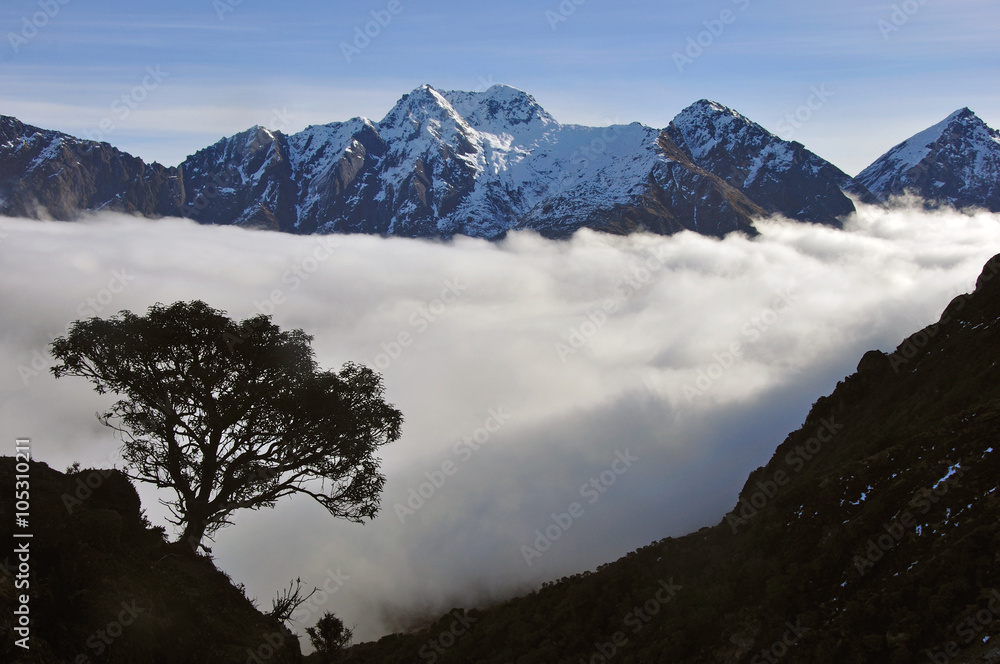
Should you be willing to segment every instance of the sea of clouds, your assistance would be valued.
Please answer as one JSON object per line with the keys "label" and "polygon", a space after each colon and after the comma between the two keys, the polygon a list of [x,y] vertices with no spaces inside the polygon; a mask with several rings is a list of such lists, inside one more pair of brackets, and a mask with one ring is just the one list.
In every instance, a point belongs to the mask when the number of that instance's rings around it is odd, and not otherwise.
{"label": "sea of clouds", "polygon": [[[266,312],[281,326],[310,332],[319,363],[328,368],[357,360],[383,373],[387,396],[406,416],[402,438],[380,451],[387,480],[381,515],[364,526],[334,520],[309,498],[287,499],[272,510],[243,513],[211,543],[216,563],[270,609],[270,599],[294,577],[324,589],[297,613],[299,631],[332,610],[366,640],[455,606],[487,603],[614,559],[654,540],[718,523],[733,506],[747,475],[803,420],[811,404],[851,371],[868,348],[892,349],[908,334],[936,320],[949,299],[971,290],[985,261],[1000,250],[1000,215],[925,211],[902,206],[890,209],[864,207],[841,229],[776,220],[760,221],[760,237],[707,238],[696,234],[611,236],[585,231],[558,243],[520,232],[497,244],[463,237],[447,242],[356,236],[299,236],[106,214],[71,223],[0,218],[2,326],[0,333],[0,410],[11,455],[15,437],[31,437],[33,457],[60,470],[77,460],[85,467],[120,464],[116,441],[94,416],[114,399],[97,395],[83,378],[52,379],[47,345],[76,319],[199,298],[239,319]],[[152,522],[165,523],[155,490],[139,487]]]}

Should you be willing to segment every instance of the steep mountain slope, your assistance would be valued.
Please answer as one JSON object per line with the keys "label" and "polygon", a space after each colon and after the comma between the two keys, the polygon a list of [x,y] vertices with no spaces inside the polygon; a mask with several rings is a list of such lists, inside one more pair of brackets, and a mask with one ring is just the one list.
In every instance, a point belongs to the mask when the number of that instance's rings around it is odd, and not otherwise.
{"label": "steep mountain slope", "polygon": [[939,123],[917,134],[892,148],[859,174],[856,179],[882,200],[909,192],[932,203],[949,205],[955,207],[981,207],[995,212],[1000,210],[1000,131],[991,128],[966,107],[955,112]]}
{"label": "steep mountain slope", "polygon": [[[44,215],[70,219],[77,210],[112,208],[151,216],[179,214],[207,223],[260,227],[296,233],[353,232],[422,237],[472,236],[496,239],[512,229],[530,228],[550,237],[565,237],[583,226],[622,234],[642,229],[665,234],[687,229],[718,236],[734,231],[754,234],[753,219],[774,211],[799,220],[835,224],[854,207],[844,190],[865,198],[867,194],[835,167],[793,143],[787,143],[731,110],[707,100],[691,106],[664,132],[637,123],[599,128],[560,124],[527,93],[499,84],[481,92],[439,91],[426,84],[401,98],[379,123],[363,118],[307,128],[291,136],[256,126],[197,152],[175,169],[147,165],[104,144],[93,144],[5,119],[0,154],[0,194],[6,201],[5,214]],[[80,151],[99,155],[76,160]]]}
{"label": "steep mountain slope", "polygon": [[188,158],[179,167],[187,192],[191,194],[182,205],[181,214],[204,223],[227,224],[294,232],[297,224],[296,195],[288,153],[289,149],[287,138],[279,132],[273,133],[263,127],[254,127],[234,136],[220,141]]}
{"label": "steep mountain slope", "polygon": [[190,155],[177,169],[145,163],[104,143],[87,142],[0,116],[0,210],[3,214],[71,219],[82,210],[111,209],[148,216],[181,215],[206,223],[257,227],[294,233],[343,232],[446,238],[458,234],[497,239],[512,229],[533,229],[548,237],[566,237],[583,226],[620,234],[641,230],[667,234],[687,229],[718,237],[734,231],[754,234],[753,219],[776,213],[796,220],[836,225],[854,209],[853,199],[871,203],[910,190],[934,203],[1000,209],[1000,137],[966,108],[893,149],[854,179],[797,143],[784,141],[735,111],[706,99],[687,107],[662,131],[636,123],[599,128],[560,124],[527,93],[500,84],[481,92],[439,91],[426,84],[403,96],[379,123],[363,118],[309,127],[291,136],[256,126]]}
{"label": "steep mountain slope", "polygon": [[495,239],[513,228],[530,228],[552,237],[563,237],[584,226],[616,232],[644,229],[667,234],[688,228],[717,236],[736,230],[753,233],[752,218],[765,212],[733,187],[693,163],[673,145],[664,150],[661,132],[638,124],[597,128],[559,124],[526,93],[499,84],[483,92],[439,92],[427,84],[402,97],[378,124],[361,117],[347,122],[311,127],[290,137],[258,127],[225,140],[188,158],[180,167],[189,196],[184,208],[185,215],[214,223],[261,226],[294,232],[353,232],[420,237],[448,237],[459,234]]}
{"label": "steep mountain slope", "polygon": [[1000,255],[988,262],[972,296],[959,296],[948,306],[939,322],[905,339],[891,356],[874,350],[864,355],[856,372],[814,404],[801,429],[789,435],[766,465],[751,473],[735,507],[719,524],[682,537],[658,541],[597,570],[560,580],[526,596],[481,611],[456,609],[420,630],[352,647],[345,661],[390,663],[417,662],[544,663],[613,662],[644,664],[663,662],[788,663],[890,662],[900,664],[923,661],[963,663],[1000,662],[1000,496],[997,491],[1000,462]]}
{"label": "steep mountain slope", "polygon": [[685,109],[673,120],[666,131],[692,160],[743,192],[752,200],[770,213],[779,213],[792,219],[838,225],[840,218],[854,211],[854,205],[846,194],[851,194],[866,202],[874,202],[874,196],[845,173],[795,142],[784,141],[735,111],[712,101],[702,100]]}
{"label": "steep mountain slope", "polygon": [[[299,642],[279,621],[261,614],[237,586],[206,557],[181,552],[164,541],[162,528],[150,528],[141,513],[139,497],[129,480],[117,470],[87,470],[64,474],[32,460],[26,473],[16,469],[14,457],[0,457],[0,516],[5,524],[0,582],[0,661],[16,664],[106,663],[111,664],[189,664],[246,662],[251,655],[273,664],[301,662]],[[13,539],[15,473],[28,475],[30,539]],[[28,593],[31,622],[28,650],[15,645],[20,594]],[[19,568],[24,559],[15,547],[27,547],[28,587],[22,586],[25,576]]]}
{"label": "steep mountain slope", "polygon": [[177,204],[184,196],[183,184],[176,169],[145,163],[104,143],[81,140],[59,132],[40,129],[7,116],[0,116],[0,212],[7,216],[50,217],[62,220],[72,219],[82,210],[113,210],[150,216],[179,213]]}

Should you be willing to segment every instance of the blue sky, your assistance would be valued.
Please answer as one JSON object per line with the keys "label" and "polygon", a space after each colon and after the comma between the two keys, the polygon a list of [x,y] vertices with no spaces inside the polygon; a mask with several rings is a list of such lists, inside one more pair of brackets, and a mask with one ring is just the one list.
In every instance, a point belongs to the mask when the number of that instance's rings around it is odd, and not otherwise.
{"label": "blue sky", "polygon": [[[308,126],[362,115],[379,120],[402,94],[425,82],[441,89],[478,89],[500,82],[528,91],[561,122],[600,125],[637,121],[664,128],[678,111],[702,97],[731,106],[784,138],[795,138],[853,175],[896,143],[967,105],[993,127],[1000,127],[1000,41],[996,37],[1000,6],[993,0],[807,3],[787,0],[635,1],[578,0],[490,3],[414,0],[368,0],[350,3],[205,0],[141,3],[107,0],[3,0],[0,47],[0,113],[40,126],[105,140],[140,157],[173,165],[195,150],[257,123],[289,132]],[[365,28],[373,36],[354,40]]]}

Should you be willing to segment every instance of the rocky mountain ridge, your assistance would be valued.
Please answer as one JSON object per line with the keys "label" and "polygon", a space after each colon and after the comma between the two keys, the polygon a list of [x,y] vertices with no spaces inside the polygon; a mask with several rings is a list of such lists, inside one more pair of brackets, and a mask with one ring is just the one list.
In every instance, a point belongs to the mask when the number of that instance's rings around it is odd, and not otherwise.
{"label": "rocky mountain ridge", "polygon": [[932,205],[946,205],[954,207],[976,206],[995,212],[1000,211],[1000,131],[991,128],[967,108],[962,108],[935,125],[896,145],[858,175],[856,179],[881,200],[909,193],[918,196]]}
{"label": "rocky mountain ridge", "polygon": [[[0,115],[0,210],[5,215],[73,219],[85,210],[116,210],[149,217],[182,215],[207,224],[228,224],[303,234],[332,232],[444,238],[460,234],[497,240],[510,230],[532,229],[548,237],[566,237],[582,226],[619,234],[643,230],[666,235],[686,229],[718,237],[734,231],[755,234],[754,219],[777,213],[798,221],[837,225],[855,209],[854,201],[873,202],[912,189],[956,206],[996,204],[1000,158],[981,147],[996,144],[996,134],[966,108],[935,128],[935,149],[896,148],[855,179],[794,141],[785,141],[735,111],[706,99],[685,108],[663,131],[637,123],[599,128],[559,123],[527,93],[499,84],[480,92],[439,91],[426,84],[407,94],[378,122],[363,118],[312,126],[291,135],[256,126],[196,152],[177,167],[148,164],[105,143],[88,142]],[[961,121],[962,131],[947,128]]]}

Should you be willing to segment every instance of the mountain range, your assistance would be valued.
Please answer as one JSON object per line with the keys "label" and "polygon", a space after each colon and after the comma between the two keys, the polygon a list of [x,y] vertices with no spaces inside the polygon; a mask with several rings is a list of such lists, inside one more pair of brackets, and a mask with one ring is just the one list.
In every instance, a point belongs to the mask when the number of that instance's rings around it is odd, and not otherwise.
{"label": "mountain range", "polygon": [[719,237],[733,231],[755,234],[754,220],[775,213],[795,220],[838,226],[858,201],[874,204],[910,192],[933,204],[1000,210],[1000,134],[966,108],[893,148],[854,178],[794,141],[785,141],[739,113],[716,102],[701,100],[681,111],[664,130],[636,123],[599,128],[559,123],[525,92],[500,84],[481,92],[439,91],[426,84],[403,96],[379,123],[365,118],[312,126],[291,135],[256,126],[202,149],[174,168],[144,161],[110,146],[27,125],[12,117],[0,115],[0,211],[6,215],[72,220],[86,210],[115,210],[149,217],[184,216],[202,223],[257,227],[302,234],[333,232],[444,238],[460,234],[496,240],[511,230],[532,229],[548,237],[566,237],[582,226],[619,234],[642,230],[668,235],[685,229]]}

